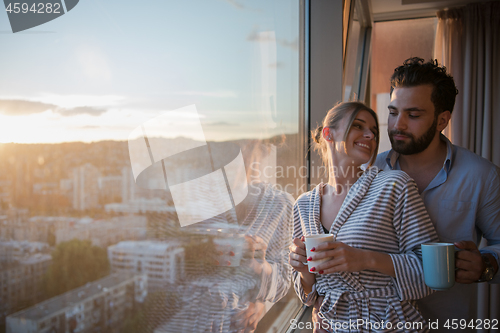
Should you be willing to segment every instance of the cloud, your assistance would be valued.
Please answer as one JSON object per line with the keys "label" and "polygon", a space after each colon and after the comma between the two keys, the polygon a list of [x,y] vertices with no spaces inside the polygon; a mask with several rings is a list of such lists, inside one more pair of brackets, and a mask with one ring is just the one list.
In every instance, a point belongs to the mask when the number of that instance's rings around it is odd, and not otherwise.
{"label": "cloud", "polygon": [[101,126],[87,125],[85,126],[76,126],[73,128],[82,129],[97,129],[101,128]]}
{"label": "cloud", "polygon": [[107,111],[106,109],[86,106],[81,106],[83,107],[77,107],[69,109],[58,109],[58,113],[59,113],[64,116],[70,116],[82,114],[88,114],[92,116],[97,116],[102,114]]}
{"label": "cloud", "polygon": [[272,42],[277,40],[275,39],[274,34],[268,33],[263,33],[256,27],[250,33],[247,37],[247,41],[264,42]]}
{"label": "cloud", "polygon": [[12,116],[13,115],[26,115],[44,112],[50,109],[54,110],[58,107],[56,105],[38,102],[34,102],[25,100],[0,100],[0,113],[6,115]]}
{"label": "cloud", "polygon": [[[50,93],[43,93],[36,97],[37,101],[50,104],[54,104],[67,109],[76,107],[85,106],[99,107],[106,106],[114,106],[122,104],[126,99],[124,96],[116,95],[84,95],[68,94],[62,95]],[[11,99],[31,99],[20,96],[16,96],[15,98],[9,97]]]}
{"label": "cloud", "polygon": [[235,0],[224,0],[235,7],[239,9],[243,9],[246,7],[241,3],[240,3]]}
{"label": "cloud", "polygon": [[285,64],[282,62],[278,62],[280,61],[273,63],[269,64],[269,67],[272,68],[281,68],[285,67]]}
{"label": "cloud", "polygon": [[287,40],[282,38],[276,38],[275,39],[274,34],[268,33],[264,33],[264,31],[259,31],[258,27],[255,27],[250,33],[247,37],[247,41],[258,42],[275,42],[280,45],[291,49],[297,51],[299,47],[297,38],[292,41]]}
{"label": "cloud", "polygon": [[196,96],[212,97],[223,98],[232,98],[237,97],[237,96],[236,92],[232,91],[228,91],[224,90],[225,91],[180,91],[172,92],[171,94],[177,95]]}
{"label": "cloud", "polygon": [[253,12],[261,13],[264,11],[261,9],[255,8],[251,8],[246,5],[244,5],[241,1],[233,0],[223,0],[239,10],[245,10]]}
{"label": "cloud", "polygon": [[277,40],[278,44],[283,45],[281,46],[287,47],[293,50],[298,51],[299,47],[298,42],[298,38],[296,38],[292,41],[289,41],[285,39],[279,39]]}
{"label": "cloud", "polygon": [[203,125],[206,126],[215,127],[219,127],[223,126],[226,127],[239,126],[239,124],[235,123],[230,123],[222,121],[218,122],[216,122],[205,124]]}
{"label": "cloud", "polygon": [[88,114],[92,116],[97,116],[102,114],[107,111],[105,108],[99,107],[95,107],[83,106],[71,108],[63,108],[54,104],[45,103],[34,101],[6,99],[4,100],[0,99],[0,114],[11,116],[19,116],[40,113],[50,110],[55,113],[65,116],[73,116],[81,114]]}

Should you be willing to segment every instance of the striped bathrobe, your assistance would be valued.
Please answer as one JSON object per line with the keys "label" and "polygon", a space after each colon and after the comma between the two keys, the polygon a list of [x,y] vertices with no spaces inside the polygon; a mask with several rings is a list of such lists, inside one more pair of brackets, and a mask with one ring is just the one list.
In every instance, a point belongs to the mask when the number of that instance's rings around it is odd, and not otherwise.
{"label": "striped bathrobe", "polygon": [[[260,236],[267,246],[265,253],[265,259],[273,269],[271,275],[267,275],[264,270],[257,276],[250,264],[252,259],[244,257],[239,267],[215,266],[211,263],[186,263],[185,274],[182,281],[175,287],[183,298],[175,304],[168,304],[163,306],[174,306],[178,310],[172,318],[162,326],[154,330],[155,333],[230,333],[237,332],[241,329],[240,325],[233,326],[236,322],[236,315],[241,313],[249,307],[250,303],[261,302],[276,303],[286,295],[291,285],[290,281],[292,269],[288,262],[289,248],[292,233],[290,221],[292,214],[293,197],[288,193],[275,189],[269,184],[253,183],[250,194],[255,199],[249,207],[248,216],[244,219],[239,227],[238,233],[250,236]],[[224,215],[220,215],[207,221],[201,222],[195,226],[184,228],[187,232],[198,229],[211,228],[213,222],[224,222]]]}
{"label": "striped bathrobe", "polygon": [[[420,244],[439,240],[426,211],[414,181],[403,171],[380,171],[374,166],[366,171],[350,189],[336,218],[330,229],[336,240],[353,247],[386,253],[391,256],[396,274],[395,278],[374,271],[344,272],[321,275],[316,275],[316,282],[311,293],[305,294],[300,281],[300,273],[293,271],[294,287],[302,302],[308,305],[313,305],[318,295],[325,297],[320,309],[320,316],[333,324],[337,322],[337,332],[370,332],[374,331],[409,332],[427,332],[427,323],[415,307],[414,300],[430,295],[431,291],[424,283]],[[319,184],[316,188],[298,198],[294,206],[294,225],[293,238],[299,238],[304,235],[325,234],[320,219],[320,207],[323,184]],[[357,319],[363,319],[372,323],[384,321],[393,323],[384,326],[386,329],[374,329],[380,326],[370,324],[340,328],[342,322],[356,322]],[[397,325],[421,322],[422,329],[398,330]]]}

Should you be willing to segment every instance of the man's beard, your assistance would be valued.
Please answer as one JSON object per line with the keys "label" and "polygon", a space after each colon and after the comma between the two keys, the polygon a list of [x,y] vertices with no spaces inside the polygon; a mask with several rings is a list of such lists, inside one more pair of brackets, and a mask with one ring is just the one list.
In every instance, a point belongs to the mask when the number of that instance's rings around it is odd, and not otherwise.
{"label": "man's beard", "polygon": [[[425,150],[429,146],[433,139],[435,135],[437,127],[437,118],[435,118],[433,123],[427,131],[421,136],[416,140],[413,135],[409,133],[402,131],[395,130],[389,131],[389,136],[393,150],[403,155],[410,155],[419,153]],[[398,140],[394,140],[393,136],[398,134],[407,136],[410,140],[410,142],[406,143],[403,141]]]}

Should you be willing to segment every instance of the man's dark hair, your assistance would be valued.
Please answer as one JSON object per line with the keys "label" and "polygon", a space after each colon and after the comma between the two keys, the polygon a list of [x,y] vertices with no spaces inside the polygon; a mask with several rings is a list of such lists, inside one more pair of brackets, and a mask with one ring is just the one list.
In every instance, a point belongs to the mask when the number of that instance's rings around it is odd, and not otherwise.
{"label": "man's dark hair", "polygon": [[403,65],[396,68],[391,78],[391,96],[394,88],[407,87],[413,87],[421,85],[429,84],[433,86],[433,90],[431,96],[431,100],[434,104],[436,116],[444,111],[448,111],[452,112],[454,107],[456,97],[458,91],[455,85],[453,77],[446,72],[446,67],[438,65],[437,60],[432,60],[424,63],[424,59],[417,57],[413,57],[404,61]]}

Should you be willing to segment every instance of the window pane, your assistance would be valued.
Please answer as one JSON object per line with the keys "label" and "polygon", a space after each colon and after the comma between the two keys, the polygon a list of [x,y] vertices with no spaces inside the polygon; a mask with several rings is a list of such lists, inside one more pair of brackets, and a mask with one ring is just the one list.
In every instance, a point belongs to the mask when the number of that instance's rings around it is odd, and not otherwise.
{"label": "window pane", "polygon": [[362,50],[358,50],[361,29],[359,20],[357,19],[356,12],[356,8],[354,8],[354,16],[349,26],[349,31],[347,34],[347,49],[345,61],[344,78],[344,90],[343,101],[355,100],[359,98],[356,93],[352,91],[355,82],[359,80],[356,75],[359,75],[360,69],[355,67],[359,64],[357,64],[358,54]]}
{"label": "window pane", "polygon": [[403,64],[404,60],[411,57],[420,57],[427,61],[432,58],[433,52],[435,33],[435,29],[437,22],[436,18],[421,19],[381,22],[376,22],[373,29],[372,42],[371,81],[371,106],[378,113],[380,125],[381,140],[379,152],[389,150],[391,146],[387,133],[387,121],[388,115],[387,106],[390,101],[390,78],[393,73],[395,68]]}
{"label": "window pane", "polygon": [[241,318],[244,326],[253,324],[281,299],[267,323],[278,317],[281,309],[299,302],[296,297],[285,296],[289,290],[288,243],[291,237],[290,221],[293,199],[306,190],[306,172],[303,163],[305,142],[299,109],[299,1],[223,1],[213,0],[132,2],[87,0],[50,22],[13,34],[8,20],[1,20],[0,87],[0,260],[1,270],[0,309],[1,319],[11,331],[24,331],[29,327],[49,327],[56,330],[116,330],[124,332],[160,332],[229,331],[237,329]]}

